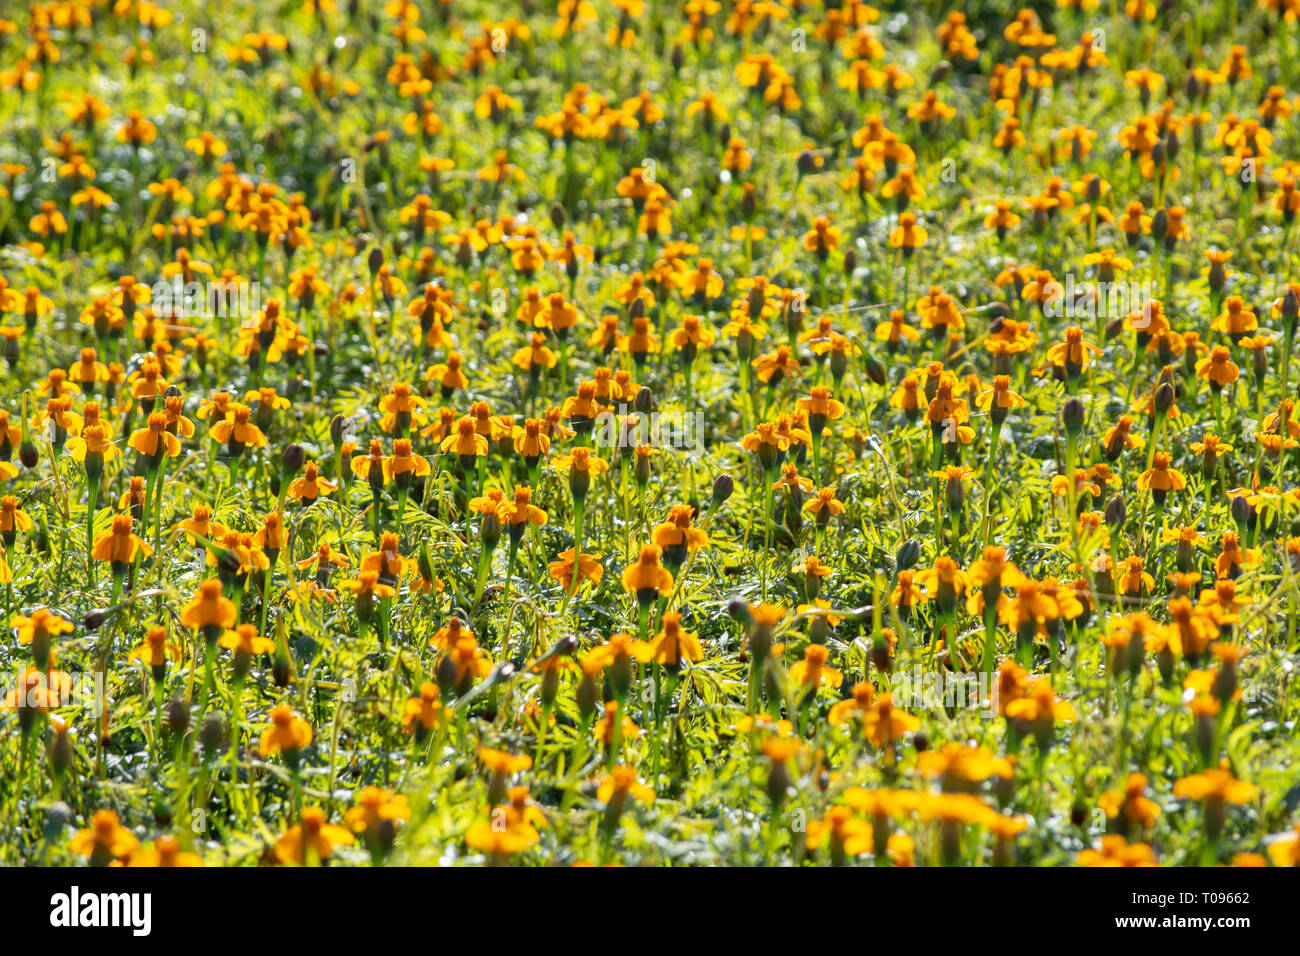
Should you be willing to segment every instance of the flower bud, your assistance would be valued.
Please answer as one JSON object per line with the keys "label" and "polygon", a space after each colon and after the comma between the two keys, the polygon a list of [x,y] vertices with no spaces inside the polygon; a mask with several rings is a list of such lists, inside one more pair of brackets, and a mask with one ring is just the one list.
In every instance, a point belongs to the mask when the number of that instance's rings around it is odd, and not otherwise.
{"label": "flower bud", "polygon": [[1165,208],[1161,207],[1154,212],[1151,221],[1151,235],[1154,237],[1162,237],[1165,235],[1168,222],[1168,214]]}
{"label": "flower bud", "polygon": [[863,369],[866,375],[871,382],[879,386],[883,386],[886,382],[886,371],[883,365],[869,352],[863,354]]}
{"label": "flower bud", "polygon": [[1254,520],[1254,508],[1244,496],[1238,495],[1231,500],[1230,511],[1232,516],[1239,529],[1241,538],[1246,538],[1245,530]]}
{"label": "flower bud", "polygon": [[227,738],[225,722],[221,714],[209,714],[205,720],[199,732],[199,739],[205,753],[205,758],[210,758],[219,752],[225,749]]}
{"label": "flower bud", "polygon": [[1174,404],[1175,394],[1173,386],[1167,382],[1163,382],[1156,390],[1154,398],[1154,408],[1156,413],[1162,415],[1167,414]]}
{"label": "flower bud", "polygon": [[711,508],[716,509],[728,500],[734,492],[734,481],[729,474],[723,473],[716,478],[712,489]]}
{"label": "flower bud", "polygon": [[1122,528],[1126,520],[1126,506],[1122,495],[1117,494],[1108,503],[1104,512],[1104,520],[1107,525],[1116,529]]}
{"label": "flower bud", "polygon": [[73,748],[67,724],[56,718],[51,718],[51,727],[54,732],[48,748],[48,755],[52,771],[57,776],[64,774],[72,763],[73,757]]}
{"label": "flower bud", "polygon": [[292,442],[285,449],[282,455],[281,469],[284,476],[296,475],[302,468],[305,461],[305,452],[301,445]]}
{"label": "flower bud", "polygon": [[1083,403],[1077,398],[1071,397],[1062,407],[1062,417],[1067,433],[1072,436],[1076,436],[1081,432],[1086,413]]}
{"label": "flower bud", "polygon": [[914,539],[909,539],[901,544],[897,550],[895,557],[896,573],[910,569],[915,566],[920,556],[920,544]]}

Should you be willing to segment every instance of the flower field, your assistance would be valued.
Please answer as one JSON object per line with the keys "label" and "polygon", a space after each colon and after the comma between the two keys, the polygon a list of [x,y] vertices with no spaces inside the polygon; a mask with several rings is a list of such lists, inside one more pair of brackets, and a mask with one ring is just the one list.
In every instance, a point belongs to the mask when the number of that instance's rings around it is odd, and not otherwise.
{"label": "flower field", "polygon": [[386,0],[49,0],[0,9],[0,598],[0,864],[74,866],[1296,866],[1299,862],[1300,366],[1293,358],[1300,292],[1294,221],[1300,206],[1300,5],[1074,0],[1014,6],[845,0]]}

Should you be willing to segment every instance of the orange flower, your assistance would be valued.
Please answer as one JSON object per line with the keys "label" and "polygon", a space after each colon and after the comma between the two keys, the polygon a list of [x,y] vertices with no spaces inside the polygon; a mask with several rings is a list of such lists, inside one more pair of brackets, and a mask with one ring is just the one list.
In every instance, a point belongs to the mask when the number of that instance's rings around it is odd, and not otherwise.
{"label": "orange flower", "polygon": [[92,557],[99,561],[108,561],[116,567],[124,567],[134,562],[138,556],[149,557],[154,550],[137,535],[133,533],[133,519],[129,514],[115,515],[109,530],[100,534],[95,538],[92,549]]}
{"label": "orange flower", "polygon": [[264,757],[279,753],[293,755],[310,744],[313,738],[311,726],[288,707],[281,705],[272,709],[270,716],[271,724],[260,737],[258,748],[260,754]]}
{"label": "orange flower", "polygon": [[622,582],[626,590],[636,595],[639,602],[646,603],[654,599],[654,595],[666,595],[673,587],[673,575],[660,565],[661,550],[657,545],[649,544],[642,547],[636,562],[629,566],[622,575]]}

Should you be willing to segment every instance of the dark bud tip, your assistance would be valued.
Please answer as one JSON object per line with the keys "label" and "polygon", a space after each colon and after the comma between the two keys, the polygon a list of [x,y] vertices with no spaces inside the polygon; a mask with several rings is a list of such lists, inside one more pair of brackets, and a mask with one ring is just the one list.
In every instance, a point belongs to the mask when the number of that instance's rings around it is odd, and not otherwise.
{"label": "dark bud tip", "polygon": [[305,461],[305,452],[301,445],[292,443],[285,448],[282,457],[282,469],[287,474],[295,474],[302,468]]}
{"label": "dark bud tip", "polygon": [[1107,525],[1114,528],[1119,528],[1124,525],[1126,518],[1126,505],[1122,495],[1117,494],[1108,503],[1105,509],[1104,518]]}
{"label": "dark bud tip", "polygon": [[1156,391],[1154,398],[1154,407],[1156,412],[1160,414],[1166,414],[1174,404],[1175,396],[1175,392],[1173,386],[1167,382],[1160,385]]}
{"label": "dark bud tip", "polygon": [[909,570],[915,566],[920,557],[920,543],[914,539],[909,539],[901,544],[895,554],[896,572]]}
{"label": "dark bud tip", "polygon": [[1062,417],[1064,425],[1069,433],[1077,435],[1082,429],[1086,413],[1083,403],[1077,398],[1071,398],[1062,406]]}
{"label": "dark bud tip", "polygon": [[716,509],[729,499],[734,492],[734,480],[729,474],[723,473],[716,478],[712,490],[712,507]]}

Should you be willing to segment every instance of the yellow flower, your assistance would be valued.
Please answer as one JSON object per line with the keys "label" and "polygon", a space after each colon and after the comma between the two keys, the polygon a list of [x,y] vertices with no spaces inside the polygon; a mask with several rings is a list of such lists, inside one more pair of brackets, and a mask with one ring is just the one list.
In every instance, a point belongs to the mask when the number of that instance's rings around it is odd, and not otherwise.
{"label": "yellow flower", "polygon": [[[310,744],[313,737],[311,726],[286,706],[280,705],[271,710],[271,725],[264,731],[259,740],[259,752],[263,757],[281,753],[287,756],[293,755]],[[303,811],[305,820],[307,811]]]}
{"label": "yellow flower", "polygon": [[353,835],[348,829],[328,823],[325,811],[318,807],[307,807],[302,810],[300,823],[287,829],[275,844],[275,857],[280,863],[288,865],[307,865],[313,862],[324,862],[333,856],[335,848],[341,845],[352,845],[355,841]]}
{"label": "yellow flower", "polygon": [[88,857],[91,865],[106,866],[112,861],[128,857],[139,845],[139,841],[126,827],[122,826],[115,811],[105,809],[96,811],[89,827],[78,831],[69,842],[69,850],[81,856]]}

